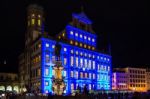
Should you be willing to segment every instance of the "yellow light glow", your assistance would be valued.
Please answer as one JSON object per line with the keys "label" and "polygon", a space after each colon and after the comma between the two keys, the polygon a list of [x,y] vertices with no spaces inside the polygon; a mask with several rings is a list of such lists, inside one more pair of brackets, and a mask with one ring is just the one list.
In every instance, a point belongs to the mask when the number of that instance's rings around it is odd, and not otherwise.
{"label": "yellow light glow", "polygon": [[31,22],[33,26],[35,23],[35,19],[32,19]]}
{"label": "yellow light glow", "polygon": [[70,44],[73,44],[73,41],[71,39]]}
{"label": "yellow light glow", "polygon": [[82,47],[82,43],[80,43],[80,47]]}
{"label": "yellow light glow", "polygon": [[42,20],[38,19],[38,25],[41,26],[41,21]]}
{"label": "yellow light glow", "polygon": [[62,37],[58,36],[59,39]]}
{"label": "yellow light glow", "polygon": [[78,45],[78,42],[75,42],[75,45]]}
{"label": "yellow light glow", "polygon": [[84,48],[88,47],[86,46],[88,45],[84,44]]}
{"label": "yellow light glow", "polygon": [[62,35],[64,38],[65,34],[65,33],[63,33]]}
{"label": "yellow light glow", "polygon": [[92,50],[95,50],[95,47],[92,47]]}
{"label": "yellow light glow", "polygon": [[92,48],[90,47],[92,46],[88,46],[88,49]]}

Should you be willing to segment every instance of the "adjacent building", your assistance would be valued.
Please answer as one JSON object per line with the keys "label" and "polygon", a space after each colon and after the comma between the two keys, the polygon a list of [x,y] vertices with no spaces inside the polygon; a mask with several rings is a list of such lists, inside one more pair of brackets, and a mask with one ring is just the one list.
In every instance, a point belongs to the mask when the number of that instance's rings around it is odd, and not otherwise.
{"label": "adjacent building", "polygon": [[16,73],[0,73],[0,91],[9,92],[14,92],[19,93],[20,91],[19,81],[18,76]]}
{"label": "adjacent building", "polygon": [[150,68],[148,68],[146,69],[147,81],[147,90],[150,91]]}
{"label": "adjacent building", "polygon": [[39,90],[43,93],[53,92],[52,91],[52,77],[55,76],[54,70],[51,68],[54,66],[55,56],[54,51],[56,42],[59,41],[59,44],[61,44],[61,60],[63,64],[64,68],[64,70],[62,73],[65,78],[66,90],[63,92],[68,93],[70,93],[77,89],[78,85],[82,88],[86,85],[89,90],[111,90],[111,56],[108,54],[101,53],[97,48],[97,38],[98,40],[96,33],[93,31],[92,26],[92,21],[86,16],[84,12],[78,13],[80,14],[73,13],[72,16],[72,21],[68,24],[66,26],[56,37],[52,37],[48,35],[49,34],[44,31],[44,21],[45,19],[43,14],[43,8],[40,7],[36,5],[32,5],[28,7],[27,20],[28,24],[27,29],[27,31],[25,35],[25,47],[24,52],[20,55],[19,60],[20,60],[19,64],[20,64],[19,68],[20,72],[20,78],[22,89],[26,86],[32,90]]}
{"label": "adjacent building", "polygon": [[125,90],[123,91],[128,90],[128,74],[123,71],[114,71],[112,74],[112,90]]}
{"label": "adjacent building", "polygon": [[[121,76],[122,75],[127,75],[126,80],[127,78],[127,84],[128,88],[126,89],[133,91],[142,92],[146,92],[147,90],[147,80],[146,67],[145,69],[143,68],[137,68],[129,67],[125,68],[115,68],[115,70],[120,71],[126,72],[123,74],[117,74]],[[117,82],[118,83],[119,83],[121,78],[115,78],[115,75],[112,80],[116,80]]]}

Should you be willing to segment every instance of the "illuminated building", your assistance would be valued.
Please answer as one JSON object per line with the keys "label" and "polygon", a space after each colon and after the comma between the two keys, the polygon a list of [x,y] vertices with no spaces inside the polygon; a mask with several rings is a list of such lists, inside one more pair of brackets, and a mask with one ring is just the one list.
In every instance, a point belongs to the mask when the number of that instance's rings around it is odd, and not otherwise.
{"label": "illuminated building", "polygon": [[[40,7],[36,5],[31,5],[28,9],[28,27],[26,35],[25,50],[23,54],[24,58],[20,58],[20,60],[23,64],[18,68],[25,68],[20,72],[24,72],[25,73],[20,73],[20,77],[23,77],[22,81],[25,84],[21,86],[25,86],[25,85],[29,86],[34,90],[38,89],[43,93],[53,92],[52,91],[52,78],[55,74],[53,69],[52,69],[54,65],[55,57],[54,51],[56,42],[59,38],[59,43],[62,47],[61,52],[61,57],[62,65],[64,66],[64,70],[62,74],[65,78],[65,82],[66,88],[65,93],[70,93],[77,89],[78,85],[79,86],[83,88],[86,84],[87,85],[89,90],[111,90],[111,57],[110,55],[99,52],[96,47],[97,36],[96,34],[92,29],[92,21],[88,19],[86,15],[82,12],[79,14],[72,14],[72,22],[68,24],[62,32],[58,33],[58,34],[55,38],[50,36],[44,31],[43,26],[44,21],[43,14],[43,9]],[[38,20],[40,20],[40,25],[38,24]],[[26,60],[24,61],[21,60]]]}
{"label": "illuminated building", "polygon": [[[128,77],[127,76],[128,81],[127,85],[128,83],[128,90],[140,92],[146,92],[147,90],[147,80],[146,73],[146,69],[142,68],[135,68],[131,67],[127,67],[125,68],[115,68],[115,70],[122,71],[126,73]],[[118,80],[120,79],[115,79]]]}
{"label": "illuminated building", "polygon": [[148,68],[146,69],[147,81],[147,90],[149,90],[150,92],[150,68]]}
{"label": "illuminated building", "polygon": [[120,71],[116,71],[112,73],[112,90],[128,90],[128,74],[124,72]]}
{"label": "illuminated building", "polygon": [[20,88],[19,84],[18,75],[15,73],[0,73],[0,91],[7,91],[5,92],[10,91],[12,91],[10,92],[14,91],[18,93],[20,92]]}

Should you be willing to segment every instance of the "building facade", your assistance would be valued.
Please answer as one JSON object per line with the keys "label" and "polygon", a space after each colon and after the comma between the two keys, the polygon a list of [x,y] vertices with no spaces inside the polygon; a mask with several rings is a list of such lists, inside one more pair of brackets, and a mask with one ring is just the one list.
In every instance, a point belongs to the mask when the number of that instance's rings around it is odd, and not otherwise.
{"label": "building facade", "polygon": [[112,90],[128,90],[128,74],[124,72],[118,71],[116,71],[112,73]]}
{"label": "building facade", "polygon": [[148,68],[146,69],[147,81],[147,90],[150,91],[150,68]]}
{"label": "building facade", "polygon": [[0,73],[0,91],[9,92],[16,91],[14,92],[19,93],[20,92],[20,88],[18,76],[16,73]]}
{"label": "building facade", "polygon": [[[115,68],[115,70],[121,71],[125,72],[128,76],[127,78],[128,80],[127,84],[128,86],[128,90],[139,92],[146,92],[147,90],[147,82],[146,67],[145,69],[143,68],[139,68],[127,67],[125,68]],[[116,79],[117,81],[120,79]]]}
{"label": "building facade", "polygon": [[55,57],[56,59],[54,52],[56,42],[58,42],[61,46],[61,53],[60,51],[61,56],[61,60],[64,67],[62,74],[64,76],[65,80],[66,90],[63,92],[68,93],[70,93],[77,89],[78,85],[82,88],[86,85],[89,90],[110,90],[111,88],[111,56],[107,54],[102,53],[98,51],[96,45],[97,37],[96,33],[92,30],[92,21],[88,19],[84,12],[82,12],[78,14],[72,14],[72,22],[71,22],[55,37],[51,37],[43,30],[44,24],[43,9],[40,7],[36,5],[32,5],[28,7],[28,27],[26,35],[25,50],[22,55],[22,58],[21,56],[19,57],[21,65],[19,67],[21,71],[20,72],[20,76],[23,83],[22,82],[22,87],[25,86],[30,86],[28,87],[34,90],[39,90],[43,93],[53,92],[52,91],[52,77],[55,76],[54,70],[51,68],[54,66],[55,62]]}

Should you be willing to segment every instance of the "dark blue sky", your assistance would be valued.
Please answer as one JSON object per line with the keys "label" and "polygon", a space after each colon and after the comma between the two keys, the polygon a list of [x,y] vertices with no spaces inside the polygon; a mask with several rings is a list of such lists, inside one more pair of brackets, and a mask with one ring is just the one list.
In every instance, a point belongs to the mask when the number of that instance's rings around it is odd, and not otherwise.
{"label": "dark blue sky", "polygon": [[107,35],[111,36],[110,37],[110,41],[112,49],[111,51],[112,55],[112,59],[113,67],[137,66],[141,66],[150,65],[150,41],[149,37],[150,29],[149,31],[150,21],[150,11],[148,8],[148,2],[145,0],[123,0],[125,1],[119,0],[38,0],[3,0],[0,4],[0,27],[1,25],[0,32],[0,65],[2,68],[2,62],[7,59],[8,71],[17,71],[18,56],[22,51],[24,47],[24,36],[26,32],[26,9],[29,4],[37,3],[43,7],[45,11],[46,23],[45,30],[49,32],[49,35],[54,35],[64,29],[64,28],[71,19],[71,14],[74,12],[80,12],[82,6],[84,7],[84,11],[89,18],[93,21],[93,27],[99,38],[98,48],[101,50],[103,47],[107,45]]}

